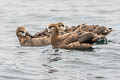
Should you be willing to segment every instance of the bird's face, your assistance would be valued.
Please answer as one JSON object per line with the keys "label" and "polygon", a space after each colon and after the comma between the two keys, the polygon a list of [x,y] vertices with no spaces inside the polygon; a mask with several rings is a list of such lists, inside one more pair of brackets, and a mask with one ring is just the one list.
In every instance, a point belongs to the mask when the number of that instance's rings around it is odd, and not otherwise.
{"label": "bird's face", "polygon": [[107,34],[113,31],[112,28],[107,28],[104,32]]}
{"label": "bird's face", "polygon": [[48,27],[48,32],[51,33],[55,31],[55,30],[58,26],[55,24],[49,24]]}
{"label": "bird's face", "polygon": [[58,27],[58,29],[63,31],[67,29],[66,28],[64,24],[60,22],[61,23],[57,23]]}
{"label": "bird's face", "polygon": [[16,34],[18,37],[22,37],[26,36],[27,31],[26,30],[23,26],[21,26],[16,29]]}
{"label": "bird's face", "polygon": [[112,28],[108,28],[108,32],[112,32],[114,30]]}

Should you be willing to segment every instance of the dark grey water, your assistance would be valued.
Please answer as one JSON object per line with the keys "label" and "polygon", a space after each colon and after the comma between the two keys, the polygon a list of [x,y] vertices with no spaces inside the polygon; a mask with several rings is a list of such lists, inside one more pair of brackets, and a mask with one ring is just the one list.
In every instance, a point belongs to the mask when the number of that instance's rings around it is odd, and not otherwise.
{"label": "dark grey water", "polygon": [[[120,80],[120,0],[0,0],[0,80]],[[112,27],[115,31],[113,32],[109,35],[107,37],[109,41],[107,45],[95,45],[92,47],[96,48],[92,51],[85,51],[67,50],[61,49],[57,52],[50,47],[52,46],[38,47],[20,47],[18,40],[15,34],[15,31],[18,26],[22,25],[26,26],[27,30],[31,33],[33,34],[36,32],[38,32],[43,29],[46,28],[47,24],[52,23],[54,22],[64,22],[65,24],[72,25],[77,25],[82,23],[95,24],[104,25],[110,27]]]}

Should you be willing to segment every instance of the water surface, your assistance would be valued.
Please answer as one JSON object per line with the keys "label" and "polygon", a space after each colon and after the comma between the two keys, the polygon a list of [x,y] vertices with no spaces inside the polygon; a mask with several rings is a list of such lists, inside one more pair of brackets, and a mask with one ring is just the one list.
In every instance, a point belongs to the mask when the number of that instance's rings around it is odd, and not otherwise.
{"label": "water surface", "polygon": [[[120,80],[120,28],[119,30],[120,22],[120,0],[13,0],[15,1],[7,0],[0,0],[0,34],[0,80]],[[35,47],[20,47],[18,40],[15,34],[15,31],[18,26],[26,26],[27,30],[32,34],[33,34],[42,30],[47,27],[48,23],[54,23],[57,22],[63,22],[69,26],[74,25],[83,24],[81,23],[96,24],[111,27],[115,30],[111,34],[107,36],[108,40],[109,41],[107,45],[94,45],[94,50],[90,51],[85,51],[67,50],[61,49],[55,53],[55,49],[54,51],[51,46]]]}

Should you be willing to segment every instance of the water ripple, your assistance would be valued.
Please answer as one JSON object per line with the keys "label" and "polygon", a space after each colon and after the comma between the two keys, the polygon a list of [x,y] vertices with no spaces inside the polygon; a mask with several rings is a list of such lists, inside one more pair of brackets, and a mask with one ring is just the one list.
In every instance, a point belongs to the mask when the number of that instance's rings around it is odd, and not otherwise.
{"label": "water ripple", "polygon": [[[120,19],[119,16],[120,10],[119,6],[120,0],[91,0],[93,1],[87,0],[49,0],[17,0],[13,1],[7,0],[2,1],[2,0],[0,2],[0,24],[1,22],[0,31],[1,36],[0,41],[0,80],[119,80],[120,78],[120,66],[119,68],[120,64],[119,65],[120,59],[120,52],[120,37],[119,39],[120,33],[120,28],[119,30],[120,25],[119,23]],[[103,44],[98,45],[94,44],[93,49],[87,50],[74,50],[56,49],[52,49],[51,44],[50,46],[36,47],[21,47],[15,34],[15,29],[16,31],[17,26],[22,26],[20,25],[26,26],[27,30],[32,34],[33,34],[42,30],[50,23],[54,23],[52,22],[63,22],[71,26],[80,24],[84,23],[93,24],[104,25],[110,27],[111,27],[115,30],[112,33],[107,36],[108,40],[108,44],[105,45]]]}

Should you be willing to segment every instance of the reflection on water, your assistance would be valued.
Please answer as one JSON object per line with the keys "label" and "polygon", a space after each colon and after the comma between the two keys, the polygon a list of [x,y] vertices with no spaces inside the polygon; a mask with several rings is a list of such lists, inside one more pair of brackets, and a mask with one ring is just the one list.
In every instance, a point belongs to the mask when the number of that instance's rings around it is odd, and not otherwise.
{"label": "reflection on water", "polygon": [[[73,1],[75,0],[17,0],[13,1],[9,0],[1,0],[0,3],[0,25],[1,23],[0,30],[0,64],[0,80],[119,80],[120,78],[120,52],[119,54],[120,48],[120,33],[119,25],[120,17],[120,7],[119,5],[120,1],[118,0],[79,0]],[[108,44],[95,45],[93,46],[94,50],[67,50],[63,49],[55,50],[50,46],[36,47],[20,47],[18,40],[15,34],[16,27],[22,25],[26,26],[27,30],[31,33],[33,34],[47,27],[47,24],[52,23],[54,22],[63,22],[71,26],[72,25],[77,25],[82,23],[95,24],[102,25],[110,27],[112,27],[114,30],[111,34],[107,36],[108,40]]]}

